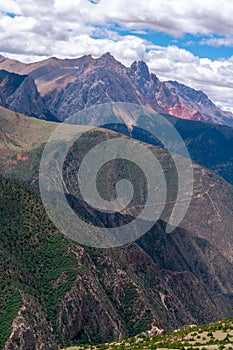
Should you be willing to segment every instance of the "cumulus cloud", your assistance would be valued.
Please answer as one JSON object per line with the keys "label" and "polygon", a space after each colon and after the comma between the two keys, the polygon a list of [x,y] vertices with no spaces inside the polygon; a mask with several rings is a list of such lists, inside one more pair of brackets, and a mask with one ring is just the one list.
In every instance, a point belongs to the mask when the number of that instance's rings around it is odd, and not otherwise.
{"label": "cumulus cloud", "polygon": [[197,89],[203,90],[215,103],[225,109],[233,112],[233,105],[232,101],[233,89],[233,56],[229,59],[212,60],[205,58],[199,58],[188,51],[183,49],[180,49],[174,46],[151,50],[148,55],[148,61],[147,61],[151,71],[155,73],[163,80],[176,80]]}
{"label": "cumulus cloud", "polygon": [[3,1],[5,0],[0,0],[0,11],[7,13],[9,13],[20,14],[21,12],[19,4],[15,1],[13,0]]}
{"label": "cumulus cloud", "polygon": [[[91,4],[87,5],[85,1],[77,1],[76,5],[81,16],[85,16],[87,22],[91,23],[94,19],[94,23],[105,23],[108,21],[119,23],[128,28],[137,29],[149,28],[178,36],[186,33],[197,34],[220,33],[225,34],[233,33],[233,25],[232,20],[233,8],[233,4],[231,0],[206,0],[207,1],[199,0],[188,1],[172,0],[155,1],[149,0],[138,0],[135,6],[135,0],[101,0],[96,4]],[[64,5],[66,14],[71,15],[74,8],[74,2],[67,0],[65,6],[63,1],[59,0],[55,0],[55,7],[57,11],[64,11]]]}
{"label": "cumulus cloud", "polygon": [[224,37],[214,37],[202,39],[200,43],[202,45],[207,45],[217,47],[225,46],[228,47],[233,47],[233,36],[227,35]]}
{"label": "cumulus cloud", "polygon": [[[181,49],[175,46],[161,47],[137,36],[137,34],[150,30],[164,33],[179,37],[187,33],[194,35],[206,35],[201,44],[218,46],[227,45],[233,45],[233,0],[197,0],[189,1],[171,0],[113,0],[56,0],[52,1],[42,0],[23,0],[0,0],[0,54],[27,62],[38,60],[49,56],[66,57],[78,57],[88,53],[98,58],[103,52],[110,51],[119,60],[126,65],[130,65],[134,60],[143,60],[147,62],[150,68],[163,80],[174,79],[205,91],[217,103],[227,109],[233,109],[231,98],[233,90],[233,59],[218,60],[214,61],[197,57],[187,50]],[[121,35],[123,29],[128,31],[128,35]]]}

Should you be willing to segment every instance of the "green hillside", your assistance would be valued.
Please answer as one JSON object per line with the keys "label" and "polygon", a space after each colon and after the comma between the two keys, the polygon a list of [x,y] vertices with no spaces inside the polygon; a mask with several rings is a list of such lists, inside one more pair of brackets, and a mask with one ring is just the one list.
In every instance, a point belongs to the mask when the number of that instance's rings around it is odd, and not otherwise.
{"label": "green hillside", "polygon": [[220,321],[200,326],[190,326],[184,327],[170,334],[159,335],[155,336],[147,334],[142,334],[135,337],[120,341],[94,346],[84,345],[62,349],[65,350],[105,350],[142,349],[153,350],[158,349],[162,349],[201,350],[222,350],[224,349],[233,350],[233,318]]}
{"label": "green hillside", "polygon": [[[194,163],[194,192],[190,208],[183,223],[183,228],[178,228],[170,234],[165,233],[165,221],[158,221],[150,231],[139,240],[121,248],[107,249],[96,249],[81,246],[60,234],[49,219],[38,196],[38,168],[43,147],[49,135],[56,125],[28,118],[5,110],[1,119],[1,171],[5,176],[0,178],[0,283],[1,289],[0,312],[0,348],[10,349],[31,350],[39,346],[41,350],[56,350],[60,347],[82,344],[95,344],[128,338],[149,330],[155,326],[168,332],[186,324],[198,324],[232,316],[232,263],[229,257],[232,248],[233,206],[233,193],[232,186],[206,169]],[[71,148],[64,166],[64,179],[70,192],[70,205],[88,220],[101,226],[115,221],[113,217],[107,218],[90,209],[79,197],[74,185],[77,166],[88,148],[91,148],[100,142],[118,136],[110,131],[95,129],[83,138]],[[175,201],[174,170],[170,158],[164,150],[148,145],[164,167],[171,200],[168,204],[168,210]],[[122,172],[116,171],[116,164],[110,169],[105,170],[111,174],[111,179],[116,182]],[[101,190],[108,192],[110,184],[101,177]],[[122,224],[127,217],[119,214],[117,223]],[[25,184],[20,184],[5,177],[12,177]],[[129,174],[130,166],[124,168],[124,175]],[[26,185],[33,185],[30,189]]]}
{"label": "green hillside", "polygon": [[[0,197],[0,237],[1,261],[0,266],[1,270],[0,285],[1,283],[0,314],[0,348],[2,349],[11,332],[12,323],[18,312],[21,306],[31,303],[31,308],[37,304],[43,308],[49,323],[54,324],[54,319],[56,315],[55,311],[61,300],[65,294],[70,288],[79,269],[76,263],[75,255],[67,252],[69,241],[59,234],[49,220],[41,204],[35,196],[31,195],[22,187],[1,177],[0,182],[1,186]],[[62,274],[66,275],[64,283],[58,284],[55,289],[54,283]]]}

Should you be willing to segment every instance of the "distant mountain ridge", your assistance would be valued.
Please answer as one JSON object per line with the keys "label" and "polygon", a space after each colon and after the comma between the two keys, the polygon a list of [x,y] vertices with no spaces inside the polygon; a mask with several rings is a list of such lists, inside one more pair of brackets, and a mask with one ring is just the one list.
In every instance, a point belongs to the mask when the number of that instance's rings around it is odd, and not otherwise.
{"label": "distant mountain ridge", "polygon": [[78,111],[96,104],[111,102],[128,102],[142,105],[162,113],[168,113],[180,118],[185,119],[198,120],[208,122],[233,126],[233,115],[220,109],[201,91],[195,90],[177,82],[161,82],[156,75],[150,72],[145,62],[141,61],[132,63],[131,67],[126,67],[115,59],[110,53],[106,53],[95,60],[90,54],[76,59],[59,59],[54,57],[38,62],[26,64],[0,56],[0,69],[4,69],[10,72],[29,75],[34,79],[38,89],[46,104],[47,109],[61,121]]}
{"label": "distant mountain ridge", "polygon": [[8,108],[16,112],[25,114],[42,119],[52,120],[55,119],[48,110],[43,99],[38,91],[33,78],[29,76],[25,75],[20,75],[15,73],[11,73],[5,70],[0,70],[0,105],[4,107]]}
{"label": "distant mountain ridge", "polygon": [[[219,120],[221,120],[228,125],[229,123],[229,118],[233,115],[229,112],[222,112],[208,97],[203,91],[199,90],[198,91],[183,84],[181,84],[176,81],[169,81],[165,84],[173,94],[179,96],[179,100],[178,104],[171,107],[168,106],[167,112],[173,115],[178,116],[178,112],[182,116],[182,109],[187,114],[186,107],[190,107],[190,118],[183,118],[185,119],[198,120],[215,123],[219,124]],[[233,124],[230,123],[231,127]]]}
{"label": "distant mountain ridge", "polygon": [[[181,225],[170,234],[165,233],[166,221],[165,215],[140,239],[124,247],[111,249],[96,249],[79,245],[59,233],[47,215],[39,197],[38,179],[40,161],[44,146],[57,124],[45,121],[50,116],[55,116],[62,120],[67,116],[92,105],[113,101],[125,101],[144,106],[164,114],[174,125],[190,150],[192,158],[233,181],[233,164],[232,151],[233,127],[203,123],[195,120],[225,124],[231,120],[211,102],[205,94],[175,82],[160,82],[155,74],[151,74],[145,62],[134,62],[128,69],[118,62],[108,53],[97,59],[87,56],[72,60],[49,59],[41,62],[26,64],[0,57],[0,93],[1,103],[17,112],[0,107],[0,283],[0,350],[53,350],[73,344],[94,343],[125,338],[150,330],[157,332],[172,330],[184,324],[201,323],[232,316],[233,304],[233,253],[232,229],[233,225],[233,187],[204,167],[194,163],[194,189],[190,207]],[[64,165],[64,178],[67,198],[73,210],[92,223],[106,225],[107,220],[111,225],[114,218],[99,215],[77,196],[72,184],[87,147],[93,148],[99,142],[121,136],[111,131],[97,128],[71,148]],[[167,151],[159,147],[143,144],[152,151],[164,169],[168,190],[167,207],[172,206],[176,198],[174,182],[175,170]],[[27,117],[17,113],[19,108],[34,113],[37,119]],[[111,182],[115,183],[121,170],[113,167],[111,173]],[[138,130],[131,128],[131,136],[146,141],[145,134],[133,135]],[[125,215],[118,215],[120,225],[134,212],[129,212]],[[104,190],[109,191],[111,184],[103,178]],[[180,119],[167,115],[167,113],[179,113]],[[146,122],[151,125],[151,130],[155,125],[149,117]],[[130,120],[126,112],[124,121]]]}

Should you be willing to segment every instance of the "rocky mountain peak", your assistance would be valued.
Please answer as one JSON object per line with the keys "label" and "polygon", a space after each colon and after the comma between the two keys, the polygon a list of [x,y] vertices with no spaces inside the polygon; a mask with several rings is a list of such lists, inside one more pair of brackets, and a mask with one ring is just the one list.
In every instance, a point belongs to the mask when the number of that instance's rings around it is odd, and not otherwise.
{"label": "rocky mountain peak", "polygon": [[0,55],[0,62],[2,62],[6,60],[6,58],[4,56]]}
{"label": "rocky mountain peak", "polygon": [[208,96],[201,90],[196,90],[187,86],[176,81],[169,81],[165,83],[173,93],[176,93],[177,91],[182,95],[186,95],[192,98],[199,98],[201,97],[209,100]]}
{"label": "rocky mountain peak", "polygon": [[176,81],[169,81],[164,84],[169,89],[173,96],[179,96],[179,105],[174,105],[175,109],[167,111],[170,113],[176,115],[177,110],[177,116],[182,115],[183,112],[180,110],[189,109],[191,112],[188,119],[186,111],[184,115],[187,119],[201,120],[209,122],[214,123],[226,124],[232,126],[233,124],[233,117],[232,113],[228,114],[217,107],[208,97],[202,90],[196,90],[187,86]]}
{"label": "rocky mountain peak", "polygon": [[150,79],[150,75],[148,67],[144,61],[134,61],[131,65],[130,69],[134,74],[138,76],[139,79],[141,79],[141,78],[147,81],[151,80]]}
{"label": "rocky mountain peak", "polygon": [[35,83],[32,77],[9,72],[5,70],[0,70],[0,104],[4,107],[8,108],[16,112],[22,113],[33,116],[38,118],[47,119],[53,119],[51,113],[47,109],[44,101],[38,91]]}
{"label": "rocky mountain peak", "polygon": [[119,63],[114,57],[115,56],[112,56],[110,52],[107,52],[105,53],[96,60],[99,61],[110,64],[114,64]]}
{"label": "rocky mountain peak", "polygon": [[8,71],[4,70],[0,70],[0,91],[1,99],[7,100],[10,95],[17,89],[24,80],[26,77],[26,75],[21,75],[13,73],[9,73]]}
{"label": "rocky mountain peak", "polygon": [[167,113],[171,114],[179,118],[197,120],[208,122],[233,126],[233,115],[229,112],[224,112],[219,108],[201,91],[197,91],[175,81],[161,82],[155,74],[149,72],[147,64],[142,61],[136,61],[128,68],[115,59],[110,52],[103,53],[103,55],[96,59],[89,55],[71,59],[59,59],[54,57],[38,62],[26,64],[0,56],[0,69],[4,69],[10,72],[29,75],[35,80],[35,83],[42,97],[46,102],[48,110],[58,118],[62,120],[71,114],[76,112],[81,109],[99,103],[105,103],[109,101],[131,102],[146,106],[153,109],[158,112]]}

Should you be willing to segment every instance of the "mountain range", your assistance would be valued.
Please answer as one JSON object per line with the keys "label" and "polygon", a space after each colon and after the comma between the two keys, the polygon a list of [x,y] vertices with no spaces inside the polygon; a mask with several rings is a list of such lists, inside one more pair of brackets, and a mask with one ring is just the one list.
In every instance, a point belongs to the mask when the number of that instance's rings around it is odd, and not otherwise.
{"label": "mountain range", "polygon": [[[133,62],[130,67],[126,67],[119,62],[109,53],[105,53],[100,58],[94,59],[90,55],[81,57],[76,59],[64,59],[50,58],[43,61],[27,64],[0,56],[0,69],[15,73],[22,75],[27,75],[34,79],[37,88],[50,114],[49,119],[56,117],[58,120],[62,121],[79,110],[98,104],[113,102],[126,102],[139,104],[158,112],[170,114],[183,119],[196,120],[233,126],[233,115],[229,112],[224,112],[219,108],[201,91],[197,91],[191,88],[173,81],[161,82],[155,74],[151,74],[147,66],[143,61]],[[46,114],[41,102],[41,109],[32,115],[43,119]],[[32,99],[31,104],[31,110],[33,110],[36,99]],[[13,105],[15,111],[24,112]],[[25,91],[25,95],[28,96],[29,91]],[[6,107],[11,107],[6,105],[1,104]]]}
{"label": "mountain range", "polygon": [[[150,73],[146,64],[141,61],[135,62],[128,68],[124,66],[108,53],[95,60],[90,55],[75,59],[64,59],[50,58],[43,61],[27,64],[0,56],[0,101],[0,105],[20,113],[33,116],[44,120],[61,121],[83,109],[93,105],[112,102],[128,102],[141,105],[163,114],[171,121],[184,140],[192,159],[215,172],[231,183],[233,182],[232,129],[227,126],[233,126],[233,116],[228,112],[221,111],[202,91],[198,91],[177,82],[161,82],[155,75]],[[143,141],[161,146],[156,140],[152,140],[151,136],[143,134],[143,130],[128,130],[118,126],[107,126],[116,131],[119,131]],[[101,125],[102,121],[100,116],[96,124]],[[225,127],[218,124],[226,125]]]}
{"label": "mountain range", "polygon": [[[129,338],[138,334],[159,334],[170,331],[187,324],[199,324],[233,316],[233,238],[232,234],[233,220],[233,115],[220,109],[202,92],[173,81],[161,82],[155,74],[151,74],[145,62],[134,62],[127,68],[107,53],[96,59],[89,55],[76,59],[64,59],[50,58],[43,61],[27,64],[0,56],[0,329],[0,350],[55,350],[79,344],[96,344]],[[164,171],[168,192],[165,208],[160,218],[144,236],[132,243],[118,248],[100,249],[88,247],[77,243],[58,231],[47,214],[40,197],[39,182],[39,169],[43,150],[50,136],[59,124],[71,115],[75,123],[101,126],[91,130],[78,140],[69,151],[63,166],[64,189],[67,200],[74,212],[87,222],[98,228],[124,224],[135,218],[137,211],[133,203],[126,212],[113,215],[102,214],[88,205],[77,190],[77,173],[85,153],[101,142],[121,137],[125,140],[138,139],[142,145],[155,155]],[[189,208],[181,224],[171,233],[166,233],[166,226],[177,197],[176,181],[177,173],[171,155],[156,137],[156,124],[154,119],[157,112],[169,121],[177,130],[186,144],[192,160],[194,176],[194,188]],[[133,183],[136,175],[138,182],[137,198],[143,202],[145,194],[137,172],[131,163],[119,167],[117,162],[111,162],[100,177],[99,191],[105,196],[110,192],[112,184],[124,175]],[[80,110],[109,102],[109,115],[114,123],[106,124],[106,119],[100,112],[94,121]],[[139,108],[145,124],[152,133],[147,133],[135,123]],[[130,108],[120,113],[114,109],[114,102],[130,102]],[[50,160],[51,168],[56,166],[56,157]],[[139,338],[132,339],[133,346],[137,346]],[[152,348],[158,338],[150,339]],[[115,346],[127,346],[124,340]],[[230,343],[228,335],[224,344]],[[105,348],[109,345],[96,345]]]}
{"label": "mountain range", "polygon": [[[165,219],[158,221],[148,233],[136,242],[121,248],[107,249],[96,249],[81,246],[61,235],[52,224],[46,213],[38,196],[38,168],[44,144],[57,124],[31,118],[6,110],[2,110],[1,119],[1,172],[8,177],[13,177],[14,181],[1,177],[1,230],[1,311],[1,346],[4,350],[13,349],[27,350],[36,349],[46,350],[74,344],[92,342],[96,343],[129,337],[150,329],[168,331],[185,324],[201,323],[232,316],[233,299],[232,288],[232,216],[233,190],[232,186],[208,170],[194,163],[194,193],[189,210],[181,226],[170,234],[165,233]],[[88,137],[83,139],[73,148],[64,172],[71,175],[75,173],[83,155],[81,151],[102,141],[120,135],[110,131],[94,129]],[[87,207],[85,203],[72,193],[68,198],[73,209],[87,220],[99,225],[106,224],[106,219]],[[161,148],[147,145],[164,166],[169,188],[174,186],[171,163],[167,151]],[[72,177],[65,178],[68,188],[72,191]],[[112,174],[117,174],[117,168],[113,166]],[[126,218],[118,216],[119,224]],[[108,218],[108,224],[114,222],[114,218]]]}

